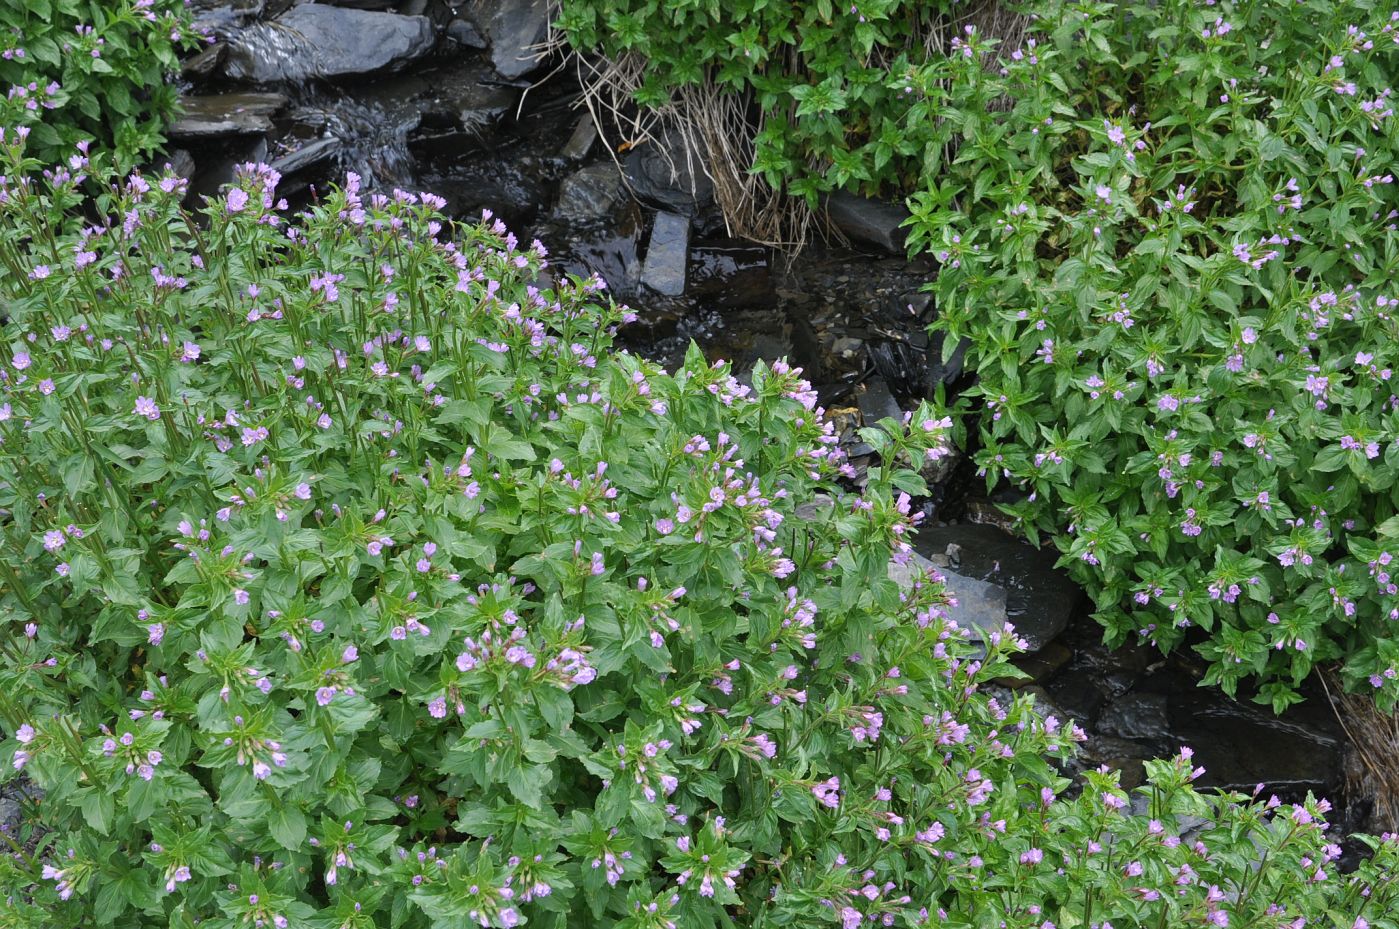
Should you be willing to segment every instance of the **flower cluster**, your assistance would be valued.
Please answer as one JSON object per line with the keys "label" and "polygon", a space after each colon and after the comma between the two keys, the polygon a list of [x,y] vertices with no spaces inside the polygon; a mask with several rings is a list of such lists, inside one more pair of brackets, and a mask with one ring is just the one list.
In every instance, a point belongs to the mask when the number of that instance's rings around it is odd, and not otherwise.
{"label": "flower cluster", "polygon": [[[1212,663],[1208,679],[1230,690],[1254,675],[1275,707],[1286,706],[1315,661],[1339,655],[1348,686],[1373,691],[1382,710],[1399,703],[1399,683],[1385,673],[1399,663],[1391,615],[1398,604],[1385,585],[1363,584],[1367,566],[1399,533],[1393,497],[1399,446],[1393,385],[1396,292],[1387,250],[1399,206],[1390,169],[1396,157],[1386,85],[1399,45],[1366,37],[1393,34],[1393,16],[1354,9],[1318,35],[1311,6],[1131,2],[1121,16],[1047,0],[1036,8],[1039,66],[989,48],[984,54],[1003,65],[997,78],[957,53],[930,62],[922,74],[953,113],[934,148],[982,133],[994,134],[995,144],[967,146],[914,202],[912,245],[947,255],[938,278],[939,328],[967,340],[979,381],[960,406],[980,422],[979,466],[990,486],[1007,481],[1022,493],[1008,509],[1026,528],[1052,538],[1095,601],[1112,642],[1134,637],[1169,650],[1198,628],[1213,632],[1200,651]],[[1037,222],[1006,229],[995,217],[1027,201]],[[1134,123],[1151,127],[1127,150]],[[947,199],[962,184],[974,194]],[[1078,178],[1070,196],[1061,178]]]}

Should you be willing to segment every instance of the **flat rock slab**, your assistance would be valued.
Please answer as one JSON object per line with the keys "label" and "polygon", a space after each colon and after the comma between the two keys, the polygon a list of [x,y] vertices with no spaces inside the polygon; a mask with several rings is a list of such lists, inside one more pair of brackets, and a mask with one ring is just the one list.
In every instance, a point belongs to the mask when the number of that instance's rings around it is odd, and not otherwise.
{"label": "flat rock slab", "polygon": [[300,81],[312,78],[329,78],[396,69],[430,52],[435,42],[435,32],[429,18],[314,4],[297,5],[274,20],[256,23],[230,37],[224,64],[225,74],[232,79],[256,82]]}
{"label": "flat rock slab", "polygon": [[1057,551],[1049,546],[1040,549],[996,527],[971,524],[919,529],[914,543],[917,550],[937,563],[948,558],[948,545],[956,545],[956,558],[950,559],[949,569],[965,576],[1001,586],[1007,594],[1006,611],[1018,634],[1026,639],[1031,653],[1037,652],[1062,632],[1083,598],[1082,590],[1056,567]]}
{"label": "flat rock slab", "polygon": [[269,131],[272,127],[270,116],[287,104],[288,98],[280,93],[253,93],[249,92],[187,97],[180,98],[181,113],[169,130],[169,135],[176,139],[201,139],[237,135],[248,135]]}
{"label": "flat rock slab", "polygon": [[332,160],[341,147],[342,142],[334,137],[311,141],[297,149],[281,156],[272,163],[271,167],[284,176],[314,167],[318,167]]}
{"label": "flat rock slab", "polygon": [[641,282],[662,295],[677,296],[684,294],[688,259],[689,218],[673,213],[658,213],[655,219],[641,277]]}

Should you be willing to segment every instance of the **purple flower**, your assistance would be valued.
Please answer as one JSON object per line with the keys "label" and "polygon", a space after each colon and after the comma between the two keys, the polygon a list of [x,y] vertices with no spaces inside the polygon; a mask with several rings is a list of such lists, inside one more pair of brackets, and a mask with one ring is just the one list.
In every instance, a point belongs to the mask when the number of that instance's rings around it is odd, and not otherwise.
{"label": "purple flower", "polygon": [[234,188],[228,193],[227,204],[227,211],[231,214],[241,212],[246,206],[249,200],[248,194],[240,188]]}
{"label": "purple flower", "polygon": [[334,698],[337,692],[337,688],[333,686],[326,686],[318,689],[315,693],[315,698],[318,705],[323,707],[329,705]]}
{"label": "purple flower", "polygon": [[839,791],[840,787],[840,779],[834,776],[825,781],[814,785],[811,789],[818,801],[830,809],[835,809],[839,807],[840,801]]}
{"label": "purple flower", "polygon": [[142,416],[153,421],[160,418],[160,410],[156,403],[152,398],[144,396],[138,396],[133,411],[135,415]]}

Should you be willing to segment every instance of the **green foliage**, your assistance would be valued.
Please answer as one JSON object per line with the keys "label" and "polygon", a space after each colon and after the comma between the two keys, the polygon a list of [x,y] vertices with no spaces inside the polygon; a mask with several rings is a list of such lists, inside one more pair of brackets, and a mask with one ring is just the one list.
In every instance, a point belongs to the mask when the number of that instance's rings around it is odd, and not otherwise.
{"label": "green foliage", "polygon": [[1296,698],[1294,686],[1320,662],[1342,661],[1349,685],[1373,691],[1383,709],[1399,700],[1399,596],[1390,560],[1399,549],[1399,417],[1395,389],[1399,258],[1394,177],[1399,138],[1389,83],[1399,60],[1399,13],[1379,12],[1370,2],[1066,3],[1037,3],[1034,33],[1022,48],[1002,48],[973,30],[958,51],[917,74],[909,132],[934,127],[926,183],[912,198],[911,247],[933,250],[943,264],[936,285],[943,330],[970,339],[982,446],[976,459],[990,486],[1007,480],[1031,493],[1012,509],[1030,532],[1051,535],[1077,579],[1091,590],[1113,641],[1136,635],[1169,649],[1194,628],[1208,630],[1209,679],[1231,692],[1247,676],[1265,682],[1260,699],[1280,708]]}
{"label": "green foliage", "polygon": [[178,68],[178,52],[198,44],[183,0],[6,0],[0,4],[0,86],[8,95],[0,104],[0,124],[12,129],[24,124],[34,127],[29,150],[47,162],[65,159],[78,139],[92,138],[126,164],[152,154],[165,139],[161,134],[176,105],[177,92],[166,76]]}
{"label": "green foliage", "polygon": [[770,186],[816,202],[821,193],[841,188],[898,194],[916,182],[924,153],[917,137],[902,132],[899,121],[907,109],[903,88],[891,86],[889,74],[903,75],[925,58],[924,42],[943,23],[944,5],[891,0],[864,0],[856,4],[820,0],[797,3],[760,0],[665,2],[654,0],[563,0],[557,24],[574,47],[611,56],[642,55],[647,63],[645,80],[635,95],[638,105],[657,108],[671,101],[677,89],[705,82],[734,93],[750,94],[761,119],[751,168]]}
{"label": "green foliage", "polygon": [[0,862],[0,925],[28,929],[196,927],[460,929],[467,926],[642,927],[937,925],[983,929],[1059,926],[1393,926],[1399,842],[1388,836],[1356,874],[1336,876],[1321,801],[1292,804],[1199,794],[1189,754],[1149,764],[1150,784],[1129,797],[1102,771],[1071,798],[1049,764],[1082,735],[1071,724],[981,694],[978,683],[1008,673],[1014,637],[992,633],[983,653],[949,620],[939,579],[890,580],[914,521],[898,486],[919,488],[913,464],[944,449],[950,423],[926,410],[867,434],[884,452],[863,499],[832,486],[843,463],[808,385],[782,363],[754,371],[751,389],[694,351],[674,375],[610,348],[612,328],[627,318],[592,280],[536,291],[544,247],[522,249],[497,221],[448,229],[432,195],[360,196],[355,178],[305,216],[278,214],[271,169],[250,167],[227,195],[190,216],[178,179],[112,176],[97,154],[86,168],[108,193],[86,202],[71,179],[41,178],[15,132],[5,135],[0,210],[0,532],[0,712],[6,761],[44,789]]}

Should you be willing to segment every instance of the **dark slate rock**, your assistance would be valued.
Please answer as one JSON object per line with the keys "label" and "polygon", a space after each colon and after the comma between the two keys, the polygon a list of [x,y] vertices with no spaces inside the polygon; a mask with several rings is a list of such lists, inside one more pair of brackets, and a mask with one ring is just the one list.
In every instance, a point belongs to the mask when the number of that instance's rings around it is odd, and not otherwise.
{"label": "dark slate rock", "polygon": [[855,390],[855,399],[860,412],[863,425],[869,427],[886,418],[892,418],[898,421],[902,420],[903,413],[885,381],[879,377],[872,377]]}
{"label": "dark slate rock", "polygon": [[609,214],[625,194],[621,174],[612,162],[608,161],[581,169],[562,181],[554,214],[562,218],[577,220],[588,220],[599,219]]}
{"label": "dark slate rock", "polygon": [[205,48],[182,62],[181,67],[182,76],[191,80],[208,78],[217,70],[222,63],[227,46],[223,43],[219,42]]}
{"label": "dark slate rock", "polygon": [[281,156],[271,163],[271,167],[283,175],[288,176],[296,172],[322,166],[332,161],[340,149],[342,144],[338,138],[325,138],[312,141],[291,152]]}
{"label": "dark slate rock", "polygon": [[642,201],[667,211],[694,218],[705,210],[714,200],[713,184],[701,166],[698,153],[690,152],[682,138],[675,134],[662,135],[639,145],[629,153],[623,165],[624,174],[637,197]]}
{"label": "dark slate rock", "polygon": [[274,93],[231,93],[225,94],[189,97],[182,97],[180,101],[181,113],[167,132],[172,139],[201,139],[262,133],[272,129],[270,117],[284,106],[288,99],[285,95]]}
{"label": "dark slate rock", "polygon": [[684,293],[688,260],[688,246],[690,223],[687,217],[672,213],[658,213],[655,219],[641,277],[642,283],[658,293],[669,296],[678,296]]}
{"label": "dark slate rock", "polygon": [[224,71],[231,79],[258,82],[300,81],[312,78],[328,78],[396,69],[430,52],[436,39],[431,21],[426,17],[344,8],[312,3],[295,6],[275,20],[257,23],[230,36]]}
{"label": "dark slate rock", "polygon": [[960,561],[953,561],[949,567],[972,578],[1001,585],[1007,593],[1006,611],[1018,634],[1028,640],[1030,652],[1036,652],[1062,632],[1082,598],[1082,591],[1056,567],[1057,553],[1051,546],[1038,549],[996,527],[981,525],[953,525],[920,529],[915,540],[916,549],[929,557],[946,555],[948,545],[958,545]]}
{"label": "dark slate rock", "polygon": [[591,114],[585,114],[580,119],[566,144],[560,152],[560,157],[568,160],[575,161],[583,159],[591,149],[598,135],[596,124]]}
{"label": "dark slate rock", "polygon": [[473,22],[458,17],[449,22],[445,30],[446,36],[464,47],[478,49],[485,49],[490,43]]}
{"label": "dark slate rock", "polygon": [[827,213],[832,223],[853,241],[875,247],[890,254],[903,256],[906,252],[906,232],[900,227],[910,214],[902,205],[873,200],[842,191],[830,194],[826,204]]}
{"label": "dark slate rock", "polygon": [[964,338],[959,341],[945,360],[943,354],[945,342],[945,332],[936,332],[933,337],[928,355],[928,365],[925,378],[925,389],[931,394],[938,384],[949,385],[963,375],[965,355],[970,345],[969,339]]}
{"label": "dark slate rock", "polygon": [[550,0],[476,0],[472,6],[472,19],[484,31],[490,43],[492,65],[501,76],[511,80],[523,77],[536,69],[540,63],[538,47],[547,40],[550,18]]}
{"label": "dark slate rock", "polygon": [[1206,769],[1197,784],[1252,793],[1256,784],[1263,783],[1266,790],[1296,796],[1310,790],[1320,795],[1335,796],[1342,778],[1343,736],[1329,708],[1318,705],[1323,701],[1309,701],[1278,717],[1268,708],[1228,698],[1214,687],[1201,688],[1195,680],[1181,677],[1169,693],[1170,738],[1176,744],[1194,748],[1194,762]]}

